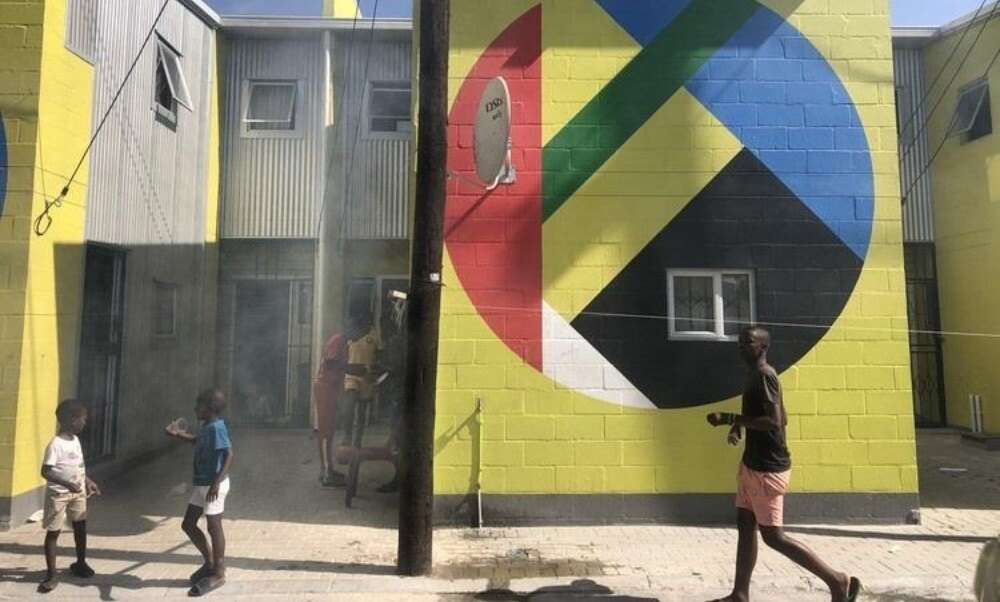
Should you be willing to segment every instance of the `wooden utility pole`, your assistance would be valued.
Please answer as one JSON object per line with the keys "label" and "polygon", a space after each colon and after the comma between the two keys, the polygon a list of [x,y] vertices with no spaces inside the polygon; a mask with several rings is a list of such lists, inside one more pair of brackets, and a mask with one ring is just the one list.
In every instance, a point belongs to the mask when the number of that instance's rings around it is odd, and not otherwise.
{"label": "wooden utility pole", "polygon": [[450,0],[419,0],[419,95],[416,190],[410,289],[407,311],[407,363],[401,444],[401,472],[399,517],[398,572],[403,575],[415,576],[428,574],[432,567],[433,521],[433,468],[435,404],[443,254],[444,215],[447,179],[447,103]]}

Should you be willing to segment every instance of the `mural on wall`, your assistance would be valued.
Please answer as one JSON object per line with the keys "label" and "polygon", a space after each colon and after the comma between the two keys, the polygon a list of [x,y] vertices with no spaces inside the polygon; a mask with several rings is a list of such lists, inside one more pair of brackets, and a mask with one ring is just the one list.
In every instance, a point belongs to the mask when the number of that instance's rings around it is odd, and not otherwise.
{"label": "mural on wall", "polygon": [[2,113],[0,113],[0,217],[2,217],[3,213],[7,189],[7,174],[8,170],[7,143],[5,127]]}
{"label": "mural on wall", "polygon": [[[450,168],[463,176],[451,181],[446,217],[447,249],[463,288],[493,333],[524,361],[559,384],[607,402],[637,408],[683,408],[723,401],[740,393],[743,382],[732,337],[749,321],[769,325],[774,342],[773,364],[781,371],[795,364],[819,342],[840,315],[858,283],[871,239],[874,208],[874,176],[868,141],[857,110],[839,77],[813,44],[779,14],[754,0],[733,0],[722,12],[709,0],[591,0],[640,46],[556,133],[543,134],[548,101],[543,55],[545,32],[543,6],[534,6],[514,20],[475,63],[458,90],[450,117]],[[471,136],[477,105],[486,83],[497,75],[507,79],[512,99],[512,158],[518,174],[517,183],[486,192],[470,183],[475,173]]]}

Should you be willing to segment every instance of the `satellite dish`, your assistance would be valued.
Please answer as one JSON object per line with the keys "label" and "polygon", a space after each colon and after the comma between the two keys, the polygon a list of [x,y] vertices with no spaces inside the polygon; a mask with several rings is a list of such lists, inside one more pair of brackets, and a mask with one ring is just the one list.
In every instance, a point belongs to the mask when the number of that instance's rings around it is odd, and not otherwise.
{"label": "satellite dish", "polygon": [[474,129],[474,155],[478,178],[486,185],[488,190],[492,190],[500,183],[513,184],[515,175],[510,159],[511,137],[511,102],[509,88],[503,77],[496,77],[487,84],[480,101],[477,111]]}

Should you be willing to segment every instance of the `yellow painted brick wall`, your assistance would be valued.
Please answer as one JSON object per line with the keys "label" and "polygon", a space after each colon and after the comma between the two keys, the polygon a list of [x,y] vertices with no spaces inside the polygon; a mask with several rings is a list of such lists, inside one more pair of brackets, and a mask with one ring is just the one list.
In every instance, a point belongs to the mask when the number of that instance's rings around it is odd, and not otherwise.
{"label": "yellow painted brick wall", "polygon": [[323,0],[323,12],[324,16],[339,18],[349,18],[353,19],[357,16],[358,8],[358,3],[354,0]]}
{"label": "yellow painted brick wall", "polygon": [[[42,452],[55,430],[54,410],[60,398],[75,390],[83,259],[82,248],[88,173],[85,164],[62,207],[53,210],[53,225],[44,237],[28,234],[30,221],[42,211],[45,198],[53,198],[65,184],[87,144],[91,131],[93,71],[91,66],[65,48],[66,0],[48,0],[44,2],[43,31],[40,41],[41,68],[37,104],[37,139],[35,147],[31,202],[16,225],[27,243],[27,278],[25,286],[23,313],[23,332],[19,343],[21,351],[16,396],[16,417],[11,494],[18,495],[40,485],[39,462]],[[58,245],[73,246],[76,257],[55,254]],[[7,3],[0,6],[0,15],[12,6]]]}
{"label": "yellow painted brick wall", "polygon": [[[945,144],[930,173],[933,194],[939,292],[942,326],[943,330],[971,333],[1000,333],[1000,315],[995,311],[1000,299],[1000,283],[992,275],[1000,261],[1000,67],[994,66],[989,76],[994,133],[967,144],[958,136],[950,138]],[[969,394],[979,394],[983,398],[985,430],[1000,433],[1000,377],[995,367],[1000,345],[996,339],[965,336],[945,336],[943,351],[948,424],[970,427]],[[996,50],[995,40],[1000,36],[1000,21],[993,19],[987,23],[980,42],[963,62],[952,87],[945,89],[943,84],[951,79],[956,63],[952,59],[941,84],[931,91],[929,103],[942,102],[927,127],[931,148],[936,148],[944,138],[955,111],[959,88],[982,77]],[[925,52],[925,72],[931,77],[938,73],[962,35],[961,30],[934,41]],[[975,25],[958,50],[957,56],[964,57],[983,26],[980,22]]]}
{"label": "yellow painted brick wall", "polygon": [[[795,470],[792,489],[802,492],[916,492],[918,488],[910,380],[894,107],[894,90],[887,0],[863,0],[835,3],[824,0],[770,0],[762,3],[785,17],[818,48],[843,82],[860,115],[874,168],[875,206],[872,235],[861,277],[842,314],[820,343],[781,376],[790,417],[788,432]],[[603,401],[552,380],[500,340],[464,287],[452,247],[446,260],[439,368],[435,487],[438,494],[465,494],[476,480],[476,465],[482,465],[482,487],[486,493],[721,493],[733,491],[740,450],[725,446],[724,433],[707,428],[705,412],[738,409],[738,399],[688,409],[646,410]],[[609,160],[604,181],[589,180],[592,207],[568,217],[558,213],[544,225],[543,289],[545,299],[559,315],[571,316],[580,311],[653,234],[649,220],[677,213],[741,148],[728,130],[682,90],[653,118],[653,131],[641,130],[629,141],[627,161]],[[458,0],[452,6],[451,103],[485,48],[519,16],[541,4],[543,29],[541,140],[546,144],[640,49],[594,2],[509,0],[486,3]],[[630,193],[629,211],[604,211],[603,206]],[[562,243],[591,245],[573,255],[559,251]],[[484,409],[481,426],[473,414],[477,398]],[[465,185],[452,179],[452,193]],[[669,146],[675,152],[656,154]]]}
{"label": "yellow painted brick wall", "polygon": [[42,51],[43,1],[7,3],[0,5],[0,56],[5,57],[0,64],[0,112],[3,116],[6,133],[9,166],[6,198],[0,218],[0,498],[12,495],[15,429],[24,321],[25,293],[28,271],[28,245],[33,198],[38,120],[38,95]]}

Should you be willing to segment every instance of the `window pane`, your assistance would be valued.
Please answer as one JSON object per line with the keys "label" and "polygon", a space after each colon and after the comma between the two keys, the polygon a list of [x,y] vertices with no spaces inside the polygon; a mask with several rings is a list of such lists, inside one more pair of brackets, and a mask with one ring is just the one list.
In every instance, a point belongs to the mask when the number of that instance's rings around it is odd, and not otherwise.
{"label": "window pane", "polygon": [[263,122],[279,124],[284,124],[284,129],[289,129],[293,121],[297,89],[294,83],[265,83],[253,82],[250,87],[250,97],[248,105],[247,120],[253,122]]}
{"label": "window pane", "polygon": [[988,92],[987,84],[984,82],[961,92],[960,95],[950,130],[950,134],[963,134],[972,129],[981,111]]}
{"label": "window pane", "polygon": [[746,274],[723,274],[722,279],[722,287],[725,327],[724,331],[727,336],[737,336],[743,327],[749,326],[752,321],[751,310],[750,276]]}
{"label": "window pane", "polygon": [[157,38],[160,61],[165,73],[174,100],[189,110],[193,110],[189,92],[179,55],[164,40]]}
{"label": "window pane", "polygon": [[675,331],[680,332],[715,332],[713,277],[674,276],[674,305]]}
{"label": "window pane", "polygon": [[174,112],[176,108],[174,102],[174,98],[169,85],[165,69],[162,60],[158,60],[155,84],[156,87],[155,94],[156,103],[160,106],[169,111]]}
{"label": "window pane", "polygon": [[160,336],[171,336],[175,334],[176,314],[175,316],[176,300],[176,286],[167,284],[156,283],[154,286],[154,318],[153,322],[154,334]]}
{"label": "window pane", "polygon": [[384,89],[373,88],[371,94],[369,112],[370,116],[375,117],[394,117],[409,120],[410,112],[410,90]]}

